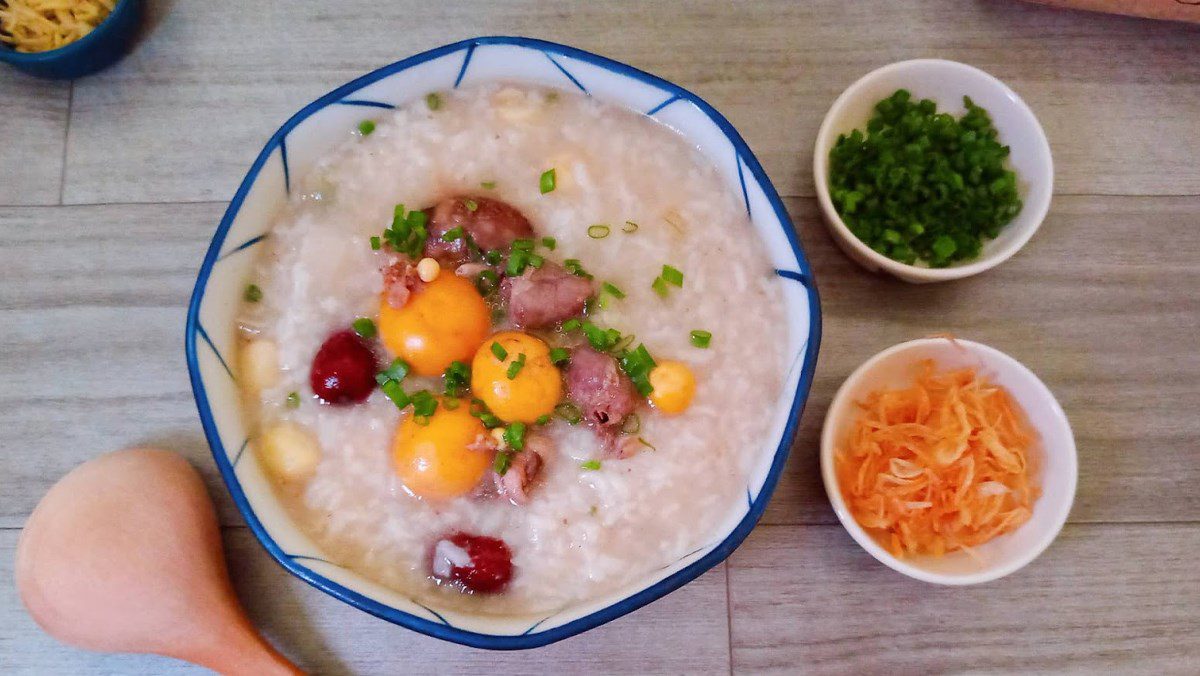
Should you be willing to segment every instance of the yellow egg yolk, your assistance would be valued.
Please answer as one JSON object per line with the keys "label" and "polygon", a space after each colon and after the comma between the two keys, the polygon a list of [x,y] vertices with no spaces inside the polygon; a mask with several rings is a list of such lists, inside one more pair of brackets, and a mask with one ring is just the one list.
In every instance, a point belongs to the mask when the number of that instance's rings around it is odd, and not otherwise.
{"label": "yellow egg yolk", "polygon": [[696,390],[695,376],[687,365],[677,361],[663,361],[652,369],[649,375],[649,382],[653,389],[649,396],[651,403],[659,410],[666,414],[679,414],[690,406]]}
{"label": "yellow egg yolk", "polygon": [[559,370],[550,360],[549,348],[545,342],[531,335],[519,332],[502,332],[485,341],[474,355],[471,386],[474,395],[483,401],[493,413],[504,421],[533,423],[541,416],[550,414],[561,399],[563,386]]}
{"label": "yellow egg yolk", "polygon": [[490,312],[485,302],[471,281],[453,274],[442,274],[411,295],[403,308],[394,308],[385,300],[381,300],[378,326],[382,342],[394,354],[408,362],[416,374],[423,376],[438,376],[454,361],[466,361],[486,338],[490,328]]}
{"label": "yellow egg yolk", "polygon": [[476,487],[493,461],[492,453],[469,448],[486,430],[482,423],[471,414],[465,402],[460,402],[457,408],[449,411],[440,400],[439,406],[427,421],[419,422],[411,415],[404,419],[397,430],[392,445],[392,454],[395,471],[407,489],[419,497],[430,499],[446,499],[464,495]]}

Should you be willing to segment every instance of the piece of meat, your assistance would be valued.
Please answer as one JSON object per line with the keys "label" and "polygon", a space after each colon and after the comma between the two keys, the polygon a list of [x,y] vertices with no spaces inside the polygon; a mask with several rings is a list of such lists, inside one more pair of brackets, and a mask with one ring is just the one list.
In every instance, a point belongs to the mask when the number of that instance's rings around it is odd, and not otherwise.
{"label": "piece of meat", "polygon": [[392,308],[399,309],[404,307],[412,293],[420,289],[424,284],[421,280],[417,271],[417,267],[407,259],[400,259],[383,270],[383,287],[386,301]]}
{"label": "piece of meat", "polygon": [[610,355],[598,352],[587,346],[581,346],[573,351],[565,374],[568,399],[580,408],[584,420],[599,428],[618,428],[636,407],[639,397],[632,382],[621,369],[616,359]]}
{"label": "piece of meat", "polygon": [[543,460],[540,454],[528,448],[513,455],[508,469],[504,475],[497,477],[498,493],[507,498],[515,505],[522,506],[529,502],[532,485],[542,469]]}
{"label": "piece of meat", "polygon": [[587,300],[594,292],[593,281],[574,275],[558,265],[547,261],[539,268],[527,268],[523,275],[516,277],[506,277],[501,284],[502,297],[507,305],[509,315],[519,328],[546,328],[564,320],[581,315]]}
{"label": "piece of meat", "polygon": [[633,435],[622,433],[617,430],[610,429],[601,434],[601,445],[605,456],[614,460],[627,459],[648,448],[639,438]]}
{"label": "piece of meat", "polygon": [[[545,460],[553,450],[553,445],[547,437],[540,435],[531,435],[526,438],[523,450],[513,454],[505,474],[501,475],[493,470],[489,470],[473,493],[473,497],[484,500],[499,497],[506,497],[515,505],[522,506],[529,502],[533,485],[544,467]],[[468,448],[480,452],[497,452],[497,446],[490,436],[481,436]]]}
{"label": "piece of meat", "polygon": [[452,266],[468,261],[469,257],[465,237],[449,242],[442,241],[442,235],[456,227],[462,227],[464,233],[470,236],[477,246],[484,251],[496,249],[507,250],[516,239],[533,237],[533,229],[526,217],[518,210],[505,202],[487,197],[471,196],[458,196],[443,200],[425,212],[429,215],[428,236],[425,247],[425,255],[436,259],[441,263]]}

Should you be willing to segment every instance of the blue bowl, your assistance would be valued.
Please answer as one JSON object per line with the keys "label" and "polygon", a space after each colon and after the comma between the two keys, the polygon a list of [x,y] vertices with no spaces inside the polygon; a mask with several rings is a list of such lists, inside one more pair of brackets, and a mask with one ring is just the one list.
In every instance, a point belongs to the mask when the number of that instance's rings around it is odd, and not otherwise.
{"label": "blue bowl", "polygon": [[[820,338],[820,311],[813,276],[780,198],[751,151],[733,126],[704,100],[678,86],[624,64],[563,45],[520,37],[480,37],[440,47],[376,70],[338,88],[302,108],[270,138],[250,168],[219,225],[200,270],[187,317],[185,348],[194,396],[213,456],[235,504],[262,545],[285,569],[332,596],[373,615],[431,636],[484,649],[517,649],[537,647],[578,634],[630,612],[677,589],[727,558],[756,525],[782,472],[813,375]],[[428,92],[490,82],[511,82],[575,91],[640,112],[682,133],[715,166],[728,187],[742,197],[754,231],[763,242],[774,267],[785,308],[785,322],[768,328],[784,339],[788,364],[780,397],[771,411],[768,436],[757,449],[742,500],[734,503],[704,545],[618,591],[545,614],[491,616],[426,605],[401,592],[386,588],[332,562],[288,517],[257,460],[249,426],[242,413],[238,391],[239,363],[231,358],[237,338],[235,316],[259,246],[267,236],[275,215],[288,203],[294,179],[307,173],[319,160],[345,142],[347,131],[373,110],[388,110],[424,98]]]}
{"label": "blue bowl", "polygon": [[138,28],[143,7],[142,0],[121,0],[105,20],[85,36],[60,48],[44,52],[20,53],[0,43],[0,62],[6,62],[23,71],[36,76],[51,79],[72,79],[93,73],[110,65],[124,55]]}

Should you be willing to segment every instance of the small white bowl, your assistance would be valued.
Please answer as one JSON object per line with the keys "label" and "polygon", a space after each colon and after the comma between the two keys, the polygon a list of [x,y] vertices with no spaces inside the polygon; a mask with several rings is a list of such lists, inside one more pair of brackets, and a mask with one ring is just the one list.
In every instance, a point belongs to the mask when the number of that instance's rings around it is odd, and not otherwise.
{"label": "small white bowl", "polygon": [[[962,339],[928,338],[901,343],[876,355],[851,374],[835,395],[824,422],[821,443],[821,464],[823,481],[833,509],[851,536],[876,559],[898,572],[926,582],[948,585],[966,585],[992,581],[1020,569],[1041,554],[1061,531],[1073,503],[1077,481],[1077,456],[1072,431],[1066,416],[1048,388],[1030,370],[1011,357],[991,347]],[[834,467],[835,452],[854,424],[859,410],[856,404],[876,389],[905,387],[914,381],[920,361],[931,358],[939,370],[972,366],[1006,389],[1024,410],[1032,427],[1040,434],[1041,454],[1038,480],[1042,493],[1033,506],[1032,518],[1013,532],[994,539],[975,549],[978,559],[960,551],[939,557],[925,556],[897,558],[862,528],[851,514],[839,488]]]}
{"label": "small white bowl", "polygon": [[[981,70],[958,62],[936,59],[919,59],[894,63],[870,72],[846,89],[833,104],[819,129],[814,152],[814,177],[818,198],[834,240],[849,257],[873,272],[884,271],[906,282],[923,283],[959,279],[985,271],[1008,259],[1028,241],[1041,224],[1048,210],[1053,189],[1053,166],[1050,148],[1043,130],[1033,113],[1020,97],[1002,82]],[[855,129],[865,130],[876,103],[903,88],[911,92],[915,101],[926,98],[936,101],[939,112],[948,112],[958,117],[964,113],[963,96],[970,96],[976,104],[986,109],[999,133],[1000,142],[1011,147],[1010,166],[1017,173],[1019,194],[1025,204],[1019,214],[1001,230],[999,237],[985,244],[978,258],[945,268],[932,268],[895,261],[873,250],[854,235],[841,219],[831,201],[828,188],[828,157],[840,134],[848,134]]]}

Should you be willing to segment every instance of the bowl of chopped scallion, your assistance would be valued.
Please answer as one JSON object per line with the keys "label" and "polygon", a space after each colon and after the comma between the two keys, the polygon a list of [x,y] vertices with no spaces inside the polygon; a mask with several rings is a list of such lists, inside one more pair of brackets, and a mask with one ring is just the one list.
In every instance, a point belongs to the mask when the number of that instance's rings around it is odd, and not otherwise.
{"label": "bowl of chopped scallion", "polygon": [[993,76],[968,65],[945,60],[921,59],[894,63],[871,72],[850,86],[833,104],[818,133],[814,158],[814,174],[818,198],[835,241],[851,258],[872,271],[882,271],[908,282],[922,283],[963,278],[990,269],[1012,256],[1031,238],[1048,212],[1053,186],[1053,164],[1046,136],[1032,111],[1017,94]]}

